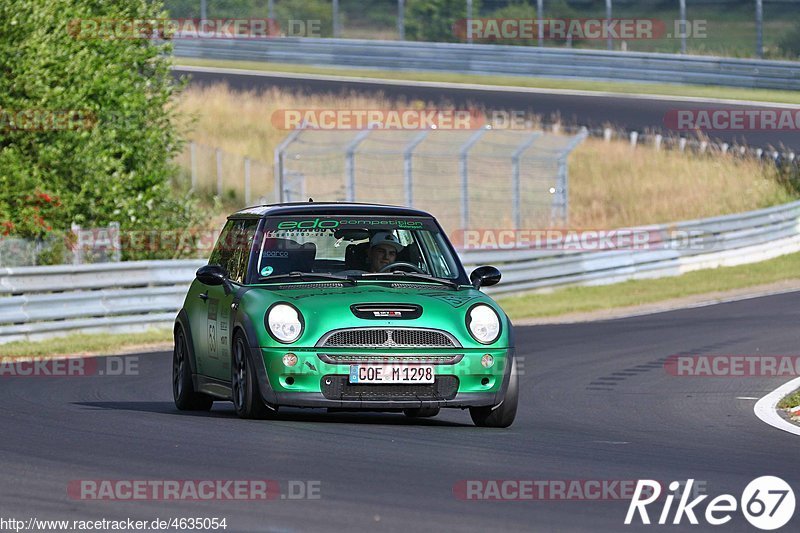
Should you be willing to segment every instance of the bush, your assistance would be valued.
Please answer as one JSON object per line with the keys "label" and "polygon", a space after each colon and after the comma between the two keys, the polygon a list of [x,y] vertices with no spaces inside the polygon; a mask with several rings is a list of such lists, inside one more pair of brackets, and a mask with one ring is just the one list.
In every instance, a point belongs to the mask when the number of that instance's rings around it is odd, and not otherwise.
{"label": "bush", "polygon": [[785,34],[779,43],[779,48],[784,54],[793,58],[794,59],[800,59],[800,23],[796,23],[790,31]]}
{"label": "bush", "polygon": [[[406,38],[410,40],[441,42],[454,42],[463,40],[454,29],[454,25],[467,17],[466,4],[465,0],[409,0],[406,10],[405,27]],[[478,17],[480,10],[480,0],[473,0],[473,17]]]}
{"label": "bush", "polygon": [[[171,104],[178,91],[170,71],[170,45],[144,39],[98,38],[79,33],[81,19],[139,19],[164,17],[157,2],[149,0],[116,0],[113,4],[96,0],[51,0],[42,3],[25,0],[0,1],[0,205],[0,232],[8,235],[39,240],[52,233],[66,233],[74,222],[84,227],[105,226],[112,221],[120,222],[122,230],[163,229],[190,226],[198,219],[191,204],[171,193],[170,180],[177,170],[172,160],[183,145]],[[127,258],[148,257],[147,253],[130,253]]]}

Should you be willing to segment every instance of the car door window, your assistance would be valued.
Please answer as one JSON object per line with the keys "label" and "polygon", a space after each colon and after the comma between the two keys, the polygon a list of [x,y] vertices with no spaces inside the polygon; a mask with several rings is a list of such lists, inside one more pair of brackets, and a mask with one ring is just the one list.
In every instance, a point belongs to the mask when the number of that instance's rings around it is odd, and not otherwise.
{"label": "car door window", "polygon": [[225,268],[231,281],[240,284],[244,283],[253,242],[258,224],[258,219],[245,219],[243,220],[231,220],[226,224],[221,233],[216,246],[209,260],[209,264],[218,264]]}

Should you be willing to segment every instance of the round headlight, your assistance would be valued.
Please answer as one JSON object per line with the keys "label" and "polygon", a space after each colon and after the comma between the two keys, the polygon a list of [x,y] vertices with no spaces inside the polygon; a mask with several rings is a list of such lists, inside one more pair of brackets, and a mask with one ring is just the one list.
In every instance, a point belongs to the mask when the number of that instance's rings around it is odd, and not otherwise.
{"label": "round headlight", "polygon": [[472,336],[479,342],[485,344],[489,344],[496,341],[500,334],[500,320],[497,314],[489,305],[479,304],[470,309],[467,318],[467,325]]}
{"label": "round headlight", "polygon": [[294,307],[286,304],[277,304],[270,309],[267,316],[267,323],[270,333],[279,341],[285,343],[290,343],[296,341],[302,333],[303,326],[300,314]]}

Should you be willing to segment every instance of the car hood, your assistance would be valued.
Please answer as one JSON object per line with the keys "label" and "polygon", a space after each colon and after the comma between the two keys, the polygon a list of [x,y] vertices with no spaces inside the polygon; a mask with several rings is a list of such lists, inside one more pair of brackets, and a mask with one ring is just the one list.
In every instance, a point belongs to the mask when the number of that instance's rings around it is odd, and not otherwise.
{"label": "car hood", "polygon": [[[473,288],[454,290],[441,286],[433,285],[362,282],[354,286],[328,286],[317,284],[312,288],[298,288],[275,290],[268,286],[258,287],[247,292],[242,301],[242,309],[247,312],[256,327],[264,325],[264,313],[272,305],[279,302],[286,302],[296,307],[301,313],[305,323],[304,332],[293,346],[313,347],[324,334],[337,329],[375,327],[424,328],[439,329],[449,332],[466,348],[479,348],[484,346],[474,340],[469,333],[466,324],[466,313],[476,303],[484,303],[495,309],[501,318],[503,332],[494,346],[507,346],[508,321],[503,311],[491,298]],[[376,317],[360,318],[351,310],[351,306],[360,304],[407,304],[420,306],[423,312],[418,318],[404,319]],[[267,334],[261,346],[279,344]]]}

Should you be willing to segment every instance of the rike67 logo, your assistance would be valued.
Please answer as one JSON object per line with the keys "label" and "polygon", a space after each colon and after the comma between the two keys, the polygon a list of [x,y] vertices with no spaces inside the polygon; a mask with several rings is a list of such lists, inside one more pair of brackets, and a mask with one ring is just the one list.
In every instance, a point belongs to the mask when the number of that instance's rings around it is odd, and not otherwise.
{"label": "rike67 logo", "polygon": [[[793,490],[783,479],[773,476],[762,476],[751,481],[744,490],[739,501],[731,494],[720,494],[706,503],[704,514],[700,510],[700,505],[709,495],[698,495],[690,501],[694,479],[689,479],[685,485],[685,489],[678,493],[683,484],[677,481],[670,482],[668,489],[673,493],[666,495],[656,523],[660,525],[671,524],[681,524],[684,517],[692,525],[699,524],[698,515],[705,519],[706,523],[716,526],[728,523],[739,508],[749,524],[761,530],[775,530],[784,526],[790,521],[794,513],[796,502]],[[662,486],[657,480],[639,480],[629,507],[624,524],[631,525],[637,515],[642,524],[651,524],[651,520],[647,507],[657,501],[662,495]],[[677,495],[679,499],[673,515],[672,506]]]}

